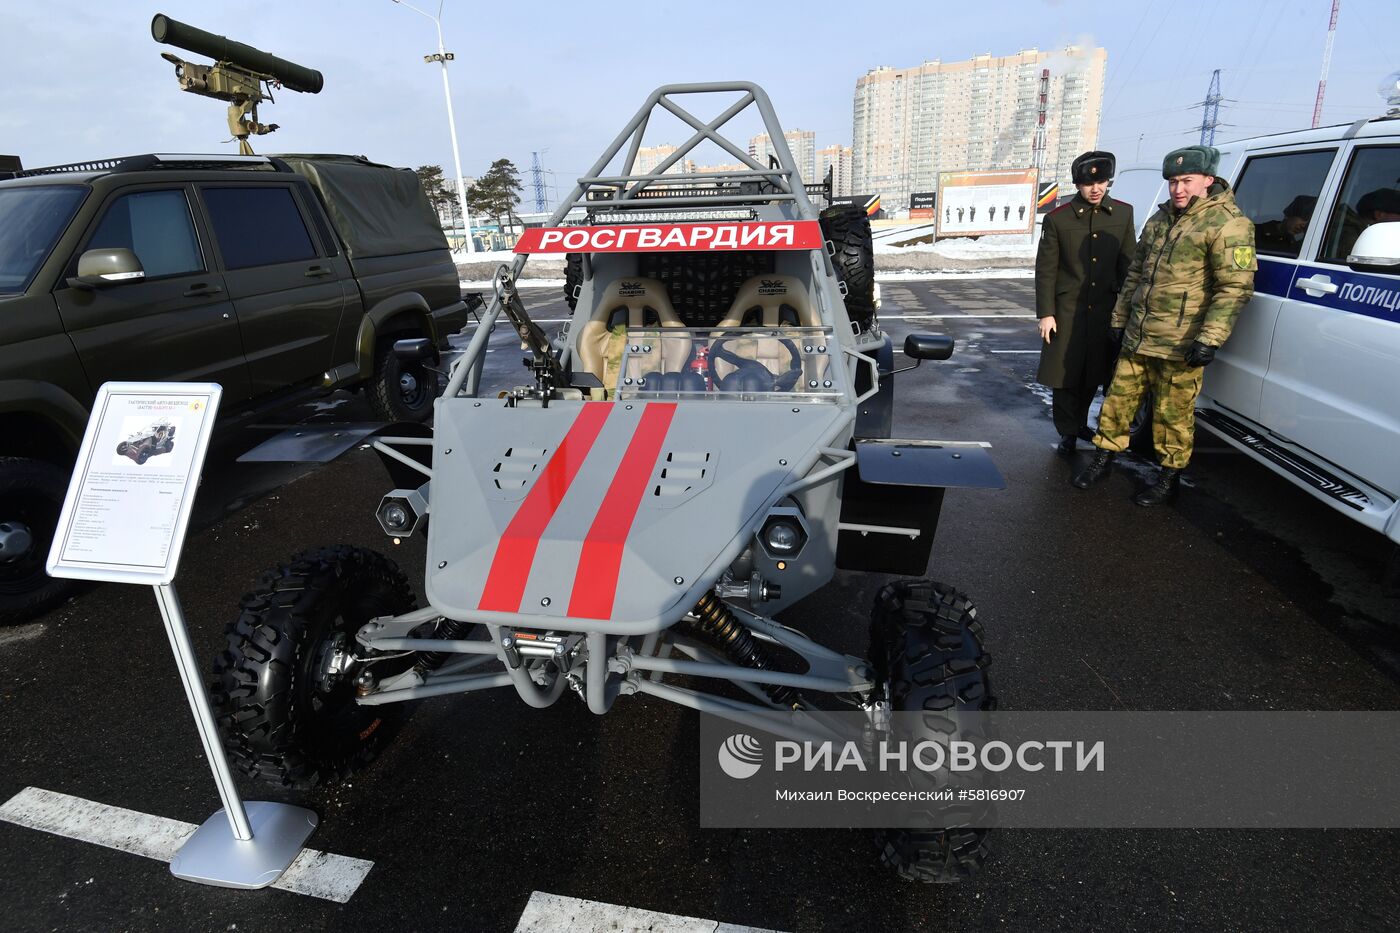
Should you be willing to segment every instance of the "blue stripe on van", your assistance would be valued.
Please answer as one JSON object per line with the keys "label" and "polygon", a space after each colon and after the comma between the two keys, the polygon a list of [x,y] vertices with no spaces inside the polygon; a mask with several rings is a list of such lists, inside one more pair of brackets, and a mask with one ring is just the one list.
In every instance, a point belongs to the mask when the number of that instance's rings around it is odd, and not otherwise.
{"label": "blue stripe on van", "polygon": [[[1400,324],[1400,276],[1356,272],[1345,268],[1284,261],[1259,256],[1259,267],[1255,281],[1256,292],[1388,321]],[[1307,278],[1318,274],[1327,276],[1339,289],[1337,293],[1313,298],[1292,284],[1299,278]]]}

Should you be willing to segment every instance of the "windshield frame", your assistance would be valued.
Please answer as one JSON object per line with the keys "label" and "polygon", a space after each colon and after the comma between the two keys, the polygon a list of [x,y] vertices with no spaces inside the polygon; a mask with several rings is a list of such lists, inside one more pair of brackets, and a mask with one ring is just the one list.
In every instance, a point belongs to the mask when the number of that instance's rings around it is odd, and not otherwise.
{"label": "windshield frame", "polygon": [[[75,182],[60,182],[51,184],[33,185],[0,186],[0,228],[12,228],[11,224],[4,223],[3,207],[7,198],[17,197],[16,192],[33,192],[50,193],[67,191],[76,195],[66,207],[67,215],[63,216],[47,231],[48,241],[41,255],[36,255],[28,267],[23,269],[24,277],[13,286],[6,285],[0,278],[0,297],[9,297],[23,294],[29,290],[39,272],[48,261],[92,191],[91,185]],[[56,203],[64,210],[61,201]],[[21,269],[16,262],[16,270]]]}

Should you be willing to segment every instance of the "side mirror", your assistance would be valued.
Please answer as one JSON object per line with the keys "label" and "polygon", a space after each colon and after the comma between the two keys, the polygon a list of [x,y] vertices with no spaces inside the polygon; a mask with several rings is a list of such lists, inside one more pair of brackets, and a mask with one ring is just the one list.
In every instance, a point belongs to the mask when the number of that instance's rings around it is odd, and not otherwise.
{"label": "side mirror", "polygon": [[911,334],[906,339],[903,350],[905,355],[916,360],[948,360],[954,352],[955,344],[954,338],[947,335],[919,334]]}
{"label": "side mirror", "polygon": [[1394,273],[1400,265],[1400,222],[1376,223],[1362,231],[1352,248],[1346,264],[1357,271]]}
{"label": "side mirror", "polygon": [[398,340],[393,343],[393,351],[396,358],[401,362],[419,362],[430,358],[436,360],[437,350],[430,338],[412,338]]}
{"label": "side mirror", "polygon": [[68,278],[66,283],[71,287],[85,289],[100,288],[142,280],[145,276],[143,267],[133,251],[125,248],[106,248],[89,250],[83,253],[78,260],[77,276]]}

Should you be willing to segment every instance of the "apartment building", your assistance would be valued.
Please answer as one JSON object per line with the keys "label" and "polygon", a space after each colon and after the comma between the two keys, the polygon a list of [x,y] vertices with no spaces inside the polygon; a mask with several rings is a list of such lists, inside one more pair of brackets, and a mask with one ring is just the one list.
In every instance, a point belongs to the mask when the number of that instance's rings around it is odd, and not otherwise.
{"label": "apartment building", "polygon": [[819,183],[823,181],[828,169],[832,169],[833,191],[834,196],[843,196],[853,194],[852,183],[852,161],[853,147],[836,144],[818,150],[816,156],[816,173],[812,183]]}
{"label": "apartment building", "polygon": [[[794,129],[783,134],[804,183],[815,183],[821,180],[822,175],[817,173],[816,132]],[[759,134],[750,138],[748,150],[750,156],[766,167],[770,155],[777,157],[770,138],[767,134]]]}
{"label": "apartment building", "polygon": [[1042,70],[1048,69],[1047,145],[1041,181],[1069,181],[1070,162],[1081,152],[1093,148],[1099,132],[1107,56],[1105,49],[1072,46],[1056,51],[1025,50],[1009,56],[979,55],[969,60],[946,63],[936,60],[911,68],[878,67],[856,81],[853,108],[852,187],[856,192],[880,194],[887,209],[900,210],[908,206],[910,192],[935,191],[939,171],[1021,168],[1032,166]]}

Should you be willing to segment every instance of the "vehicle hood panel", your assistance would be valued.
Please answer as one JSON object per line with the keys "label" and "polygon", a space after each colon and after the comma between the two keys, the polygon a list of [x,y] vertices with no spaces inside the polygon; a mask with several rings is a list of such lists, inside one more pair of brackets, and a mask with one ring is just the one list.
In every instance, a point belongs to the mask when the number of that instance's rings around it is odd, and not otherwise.
{"label": "vehicle hood panel", "polygon": [[503,402],[454,399],[440,402],[436,416],[426,587],[431,605],[450,618],[548,627],[550,617],[597,620],[603,630],[611,623],[641,623],[662,618],[669,624],[685,612],[700,579],[740,534],[744,535],[808,456],[849,414],[835,405],[740,402],[554,402],[548,407],[505,407]]}

